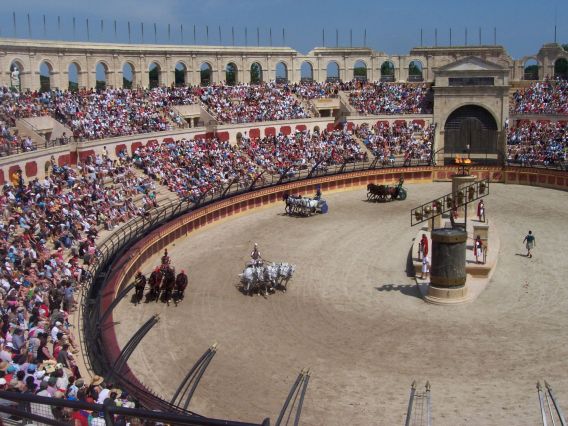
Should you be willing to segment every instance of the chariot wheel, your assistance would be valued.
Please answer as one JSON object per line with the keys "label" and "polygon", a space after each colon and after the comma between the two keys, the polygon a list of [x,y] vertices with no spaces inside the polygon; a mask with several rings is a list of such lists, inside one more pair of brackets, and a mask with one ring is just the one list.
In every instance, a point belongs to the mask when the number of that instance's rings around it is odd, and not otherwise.
{"label": "chariot wheel", "polygon": [[367,199],[368,201],[372,201],[373,197],[373,194],[371,192],[367,192]]}
{"label": "chariot wheel", "polygon": [[399,191],[399,195],[398,196],[400,200],[405,200],[407,197],[407,193],[405,189],[403,188],[402,187]]}

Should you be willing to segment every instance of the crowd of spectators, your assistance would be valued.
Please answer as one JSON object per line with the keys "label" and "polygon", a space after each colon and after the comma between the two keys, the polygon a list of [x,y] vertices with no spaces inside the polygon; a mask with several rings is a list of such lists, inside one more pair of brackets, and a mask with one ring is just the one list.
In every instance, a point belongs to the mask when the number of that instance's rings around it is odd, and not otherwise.
{"label": "crowd of spectators", "polygon": [[383,164],[389,164],[393,165],[398,160],[403,160],[405,164],[409,164],[411,160],[415,160],[430,161],[432,153],[432,143],[434,132],[434,126],[415,122],[411,123],[407,123],[406,121],[396,122],[391,126],[385,121],[372,126],[365,124],[358,126],[355,130],[356,135],[361,139],[369,151]]}
{"label": "crowd of spectators", "polygon": [[568,152],[568,126],[566,122],[552,122],[546,120],[542,121],[522,121],[515,127],[509,128],[507,132],[507,161],[510,163],[515,163],[527,166],[552,166],[556,167],[566,163]]}
{"label": "crowd of spectators", "polygon": [[264,83],[257,85],[239,85],[235,86],[219,85],[213,85],[202,89],[200,98],[206,108],[219,122],[232,124],[264,121],[287,120],[306,118],[310,116],[298,100],[292,94],[288,86],[274,83]]}
{"label": "crowd of spectators", "polygon": [[13,153],[26,152],[32,151],[36,149],[31,139],[27,137],[22,138],[18,136],[17,132],[13,133],[8,126],[5,121],[0,121],[0,156],[9,155]]}
{"label": "crowd of spectators", "polygon": [[427,84],[399,83],[373,83],[364,84],[362,88],[351,91],[349,98],[350,104],[356,109],[359,114],[389,115],[398,114],[429,114],[433,112],[432,99],[433,99],[431,86]]}
{"label": "crowd of spectators", "polygon": [[232,182],[242,185],[250,183],[259,173],[259,168],[237,146],[231,146],[229,142],[215,139],[185,139],[137,148],[133,155],[133,162],[149,176],[167,187],[179,196],[196,202],[205,194],[215,194]]}
{"label": "crowd of spectators", "polygon": [[303,82],[299,84],[293,84],[289,86],[292,93],[303,99],[312,100],[310,99],[333,98],[337,97],[340,91],[348,91],[352,90],[356,87],[359,87],[360,83],[356,81],[342,82],[339,81],[335,82],[328,82],[322,83],[313,81],[311,82]]}
{"label": "crowd of spectators", "polygon": [[290,176],[297,174],[300,170],[311,169],[317,165],[322,168],[332,165],[348,162],[366,161],[367,153],[361,147],[350,131],[344,130],[337,130],[332,132],[324,131],[304,131],[289,135],[279,134],[262,138],[249,138],[245,137],[240,141],[240,146],[257,165],[265,169],[272,174],[281,175],[285,173]]}
{"label": "crowd of spectators", "polygon": [[[0,195],[1,218],[0,223],[0,359],[0,390],[102,403],[129,404],[133,402],[121,399],[122,393],[109,384],[105,385],[100,377],[94,377],[90,383],[82,379],[75,355],[78,351],[78,344],[69,319],[77,304],[76,293],[89,274],[87,267],[97,257],[96,240],[100,233],[136,216],[146,214],[145,210],[156,206],[154,183],[147,177],[134,175],[130,161],[123,155],[112,161],[106,154],[88,158],[76,168],[58,166],[52,158],[48,176],[41,180],[36,178],[25,184],[20,170],[9,177],[11,182],[4,185]],[[134,205],[133,197],[143,196],[143,206]],[[78,412],[60,413],[58,415],[72,417]],[[8,400],[1,400],[1,404],[9,404]]]}
{"label": "crowd of spectators", "polygon": [[518,90],[514,93],[512,98],[511,113],[516,114],[559,114],[568,115],[568,80],[548,80],[546,81],[532,83],[528,88]]}

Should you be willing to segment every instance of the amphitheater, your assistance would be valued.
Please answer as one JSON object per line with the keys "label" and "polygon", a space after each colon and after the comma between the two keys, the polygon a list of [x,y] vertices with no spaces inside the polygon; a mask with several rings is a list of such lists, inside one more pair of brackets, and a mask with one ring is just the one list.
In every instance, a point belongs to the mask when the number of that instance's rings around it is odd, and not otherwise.
{"label": "amphitheater", "polygon": [[[336,97],[301,101],[311,117],[284,121],[223,124],[200,103],[177,111],[187,122],[173,130],[94,140],[74,140],[64,145],[52,142],[74,131],[51,115],[17,118],[12,128],[33,141],[37,149],[3,156],[0,163],[0,184],[8,183],[19,169],[25,182],[45,178],[50,163],[71,167],[103,153],[133,155],[138,148],[166,144],[179,139],[215,138],[236,145],[244,136],[257,137],[316,130],[354,129],[363,124],[423,123],[434,128],[430,159],[385,165],[372,160],[331,166],[242,186],[229,184],[224,190],[195,200],[179,198],[162,185],[160,206],[106,233],[97,240],[98,255],[86,285],[76,293],[81,306],[70,318],[81,343],[78,361],[84,377],[103,376],[135,396],[143,409],[131,415],[177,424],[293,424],[295,415],[276,422],[291,386],[304,368],[311,371],[299,424],[314,425],[431,425],[535,425],[542,421],[535,382],[550,381],[561,405],[568,397],[568,380],[562,372],[566,337],[563,229],[568,205],[566,164],[534,167],[507,161],[507,129],[525,121],[567,122],[563,114],[520,114],[509,111],[513,92],[550,77],[565,78],[568,53],[558,44],[545,44],[537,54],[513,60],[502,46],[416,47],[408,55],[394,56],[364,48],[316,48],[304,55],[290,48],[132,45],[0,39],[0,85],[23,91],[66,89],[73,78],[79,89],[119,89],[128,72],[131,85],[141,87],[218,84],[234,77],[233,84],[249,84],[248,74],[281,84],[349,80],[364,72],[365,80],[396,84],[425,84],[432,88],[433,111],[410,114],[371,115],[358,113],[344,91]],[[479,179],[488,179],[492,189],[485,202],[492,229],[500,238],[497,266],[484,292],[475,302],[456,306],[435,306],[424,302],[413,275],[411,247],[419,229],[410,226],[409,210],[452,190],[450,180],[458,171],[454,159],[464,154],[473,161],[469,172]],[[139,269],[147,276],[158,264],[166,247],[174,264],[189,271],[187,297],[178,304],[134,303],[124,294]],[[297,269],[286,293],[249,297],[237,291],[238,277],[256,241],[267,259],[294,263]],[[192,398],[189,412],[170,402],[183,377],[208,347],[215,343],[217,351]],[[312,196],[319,187],[331,208],[328,214],[300,218],[284,215],[282,197],[286,192]],[[393,184],[403,175],[409,198],[387,203],[366,202],[367,183]],[[431,384],[431,413],[408,418],[409,390],[414,379],[422,389],[427,381]],[[526,258],[522,241],[528,229],[534,230],[538,243],[533,259]],[[14,88],[13,66],[20,72]]]}

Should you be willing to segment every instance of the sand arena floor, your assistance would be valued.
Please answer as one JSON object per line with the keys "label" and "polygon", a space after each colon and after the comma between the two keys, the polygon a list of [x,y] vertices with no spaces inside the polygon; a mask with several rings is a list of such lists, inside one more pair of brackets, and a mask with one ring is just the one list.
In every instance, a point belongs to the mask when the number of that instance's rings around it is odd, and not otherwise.
{"label": "sand arena floor", "polygon": [[[501,237],[500,262],[485,292],[472,304],[451,307],[431,306],[421,300],[413,279],[406,274],[409,249],[418,230],[409,226],[409,209],[451,190],[449,183],[408,185],[408,200],[382,204],[367,203],[365,189],[323,195],[330,204],[330,214],[304,218],[286,217],[281,203],[214,224],[169,247],[174,266],[188,270],[190,281],[185,300],[177,306],[154,303],[135,306],[125,299],[115,310],[116,332],[121,346],[149,316],[159,312],[161,319],[132,355],[129,365],[146,384],[169,399],[188,370],[213,341],[220,346],[190,405],[192,410],[211,417],[259,421],[266,415],[274,421],[300,369],[309,367],[312,373],[301,422],[305,425],[403,425],[410,384],[415,378],[422,387],[426,380],[431,381],[434,425],[539,425],[539,410],[535,382],[544,377],[552,384],[565,411],[568,407],[567,341],[568,333],[568,297],[565,231],[568,207],[568,193],[532,187],[493,185],[486,201],[487,216]],[[265,259],[295,263],[297,270],[287,293],[277,293],[266,298],[243,296],[235,286],[254,242],[258,242]],[[525,258],[522,241],[529,228],[535,233],[537,246],[532,259]],[[158,255],[144,269],[145,274],[160,262]]]}

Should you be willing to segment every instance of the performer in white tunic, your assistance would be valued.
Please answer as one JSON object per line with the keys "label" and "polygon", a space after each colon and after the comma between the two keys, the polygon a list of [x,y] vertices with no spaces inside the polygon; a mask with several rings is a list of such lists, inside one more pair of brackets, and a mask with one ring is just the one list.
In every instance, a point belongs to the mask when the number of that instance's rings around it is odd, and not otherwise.
{"label": "performer in white tunic", "polygon": [[256,243],[255,242],[253,250],[251,253],[251,260],[252,266],[261,266],[262,264],[262,259],[261,254],[258,248],[258,244]]}

